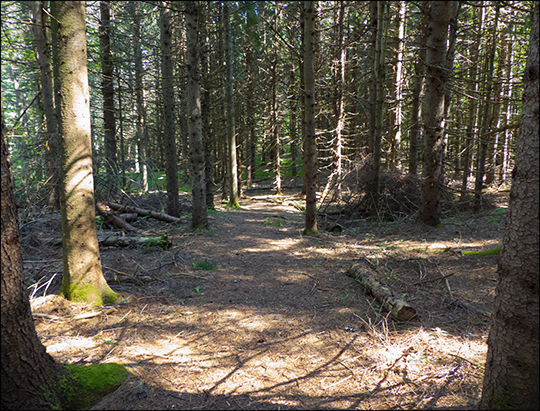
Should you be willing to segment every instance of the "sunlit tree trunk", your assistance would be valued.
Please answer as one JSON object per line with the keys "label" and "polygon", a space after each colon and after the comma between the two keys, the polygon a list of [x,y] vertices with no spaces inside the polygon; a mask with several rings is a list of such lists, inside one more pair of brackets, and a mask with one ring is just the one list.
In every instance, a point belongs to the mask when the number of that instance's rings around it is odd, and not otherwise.
{"label": "sunlit tree trunk", "polygon": [[395,43],[395,55],[396,61],[393,74],[392,84],[394,104],[390,112],[390,134],[389,138],[390,142],[390,156],[388,164],[388,169],[399,169],[401,165],[401,154],[402,122],[403,66],[405,24],[407,5],[405,1],[400,1],[396,21],[396,31],[394,45]]}
{"label": "sunlit tree trunk", "polygon": [[58,21],[57,43],[59,47],[58,53],[59,75],[57,79],[60,92],[59,96],[61,131],[60,148],[60,195],[62,226],[63,264],[63,277],[61,291],[68,300],[87,301],[99,305],[114,302],[119,295],[110,289],[102,273],[96,226],[92,162],[89,88],[88,84],[85,15],[85,4],[81,1],[51,3],[52,16]]}
{"label": "sunlit tree trunk", "polygon": [[175,99],[174,74],[172,56],[173,52],[172,41],[171,10],[171,2],[163,1],[161,9],[161,35],[162,57],[162,83],[163,103],[164,119],[163,124],[166,164],[167,209],[168,214],[176,217],[180,217],[180,208],[178,192],[179,187],[178,180],[178,171],[177,166],[178,162],[176,144],[175,119]]}
{"label": "sunlit tree trunk", "polygon": [[[274,194],[281,194],[280,148],[278,124],[278,117],[277,94],[277,67],[278,61],[277,56],[277,52],[274,51],[274,55],[271,64],[271,88],[270,92],[271,96],[271,105],[270,109],[271,117],[270,126],[272,135],[271,140],[272,156],[274,172],[273,190]],[[274,41],[274,43],[274,49],[276,46]]]}
{"label": "sunlit tree trunk", "polygon": [[204,158],[204,150],[202,134],[201,103],[199,59],[200,54],[199,29],[199,1],[187,1],[186,6],[187,61],[188,79],[188,127],[192,176],[192,228],[205,227],[208,225],[206,206]]}
{"label": "sunlit tree trunk", "polygon": [[304,234],[318,234],[317,221],[316,196],[317,149],[316,142],[315,105],[316,104],[315,91],[315,2],[307,0],[304,4],[304,77],[305,99],[305,120],[304,118],[305,138],[304,171],[306,179],[305,183],[306,189],[306,212]]}
{"label": "sunlit tree trunk", "polygon": [[117,168],[117,152],[116,131],[113,71],[114,68],[110,42],[110,27],[111,23],[110,12],[110,1],[100,1],[100,8],[101,15],[100,26],[100,46],[102,77],[103,111],[104,142],[107,176],[107,180],[112,183],[112,193],[116,192],[117,188],[117,182],[116,177],[118,173]]}
{"label": "sunlit tree trunk", "polygon": [[41,343],[36,332],[28,298],[28,293],[24,282],[23,265],[21,253],[17,209],[14,197],[10,166],[8,162],[8,154],[3,107],[3,101],[1,101],[2,108],[1,117],[1,227],[1,300],[1,409],[22,410],[38,410],[61,409],[60,368]]}
{"label": "sunlit tree trunk", "polygon": [[524,74],[524,86],[522,113],[516,152],[516,160],[501,254],[498,264],[499,281],[497,286],[491,327],[488,340],[488,349],[480,409],[501,409],[540,410],[539,382],[539,348],[540,344],[539,299],[539,274],[540,266],[538,257],[539,241],[539,167],[540,161],[539,128],[539,72],[539,2],[534,5],[529,56]]}
{"label": "sunlit tree trunk", "polygon": [[448,76],[446,62],[448,30],[450,15],[450,2],[446,1],[432,2],[430,16],[426,62],[427,66],[426,79],[426,107],[425,130],[426,138],[425,157],[426,177],[422,189],[422,202],[419,217],[422,222],[434,226],[439,224],[439,205],[444,175],[443,165],[444,155],[444,132],[445,126],[444,109],[446,80]]}
{"label": "sunlit tree trunk", "polygon": [[223,10],[226,26],[225,35],[226,33],[226,50],[227,72],[226,88],[227,102],[227,125],[228,147],[228,168],[229,186],[230,192],[228,205],[235,208],[239,207],[238,172],[237,162],[236,143],[234,95],[233,60],[233,42],[231,30],[231,17],[229,14],[229,2],[223,2]]}
{"label": "sunlit tree trunk", "polygon": [[463,151],[463,172],[461,186],[461,199],[465,201],[467,193],[467,187],[468,181],[471,171],[471,162],[473,141],[476,129],[478,113],[478,83],[477,76],[479,60],[478,61],[479,50],[483,32],[484,9],[477,10],[473,9],[473,25],[476,29],[476,34],[470,59],[470,68],[468,84],[468,94],[474,98],[469,99],[468,118],[465,135],[465,147]]}
{"label": "sunlit tree trunk", "polygon": [[41,1],[32,1],[31,4],[33,19],[33,23],[32,27],[36,44],[37,54],[40,71],[41,90],[43,97],[43,103],[46,120],[47,133],[45,141],[45,166],[47,179],[50,192],[48,200],[48,204],[50,208],[56,211],[59,207],[58,166],[58,136],[59,134],[57,112],[55,106],[53,90],[54,85],[50,54],[47,43],[47,14],[43,12]]}
{"label": "sunlit tree trunk", "polygon": [[146,111],[143,93],[143,67],[141,43],[140,24],[140,17],[137,2],[129,2],[132,9],[133,27],[133,41],[135,65],[135,86],[136,108],[136,129],[137,151],[137,160],[140,170],[143,189],[146,193],[148,190],[148,178],[147,155],[147,141],[146,118]]}

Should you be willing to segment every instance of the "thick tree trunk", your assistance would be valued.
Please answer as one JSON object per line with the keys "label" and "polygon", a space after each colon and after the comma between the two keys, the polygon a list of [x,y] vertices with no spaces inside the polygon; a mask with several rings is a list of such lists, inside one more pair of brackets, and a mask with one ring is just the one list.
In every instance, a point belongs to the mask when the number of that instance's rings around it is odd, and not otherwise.
{"label": "thick tree trunk", "polygon": [[444,174],[443,164],[444,156],[444,136],[445,122],[444,113],[445,91],[447,75],[446,60],[450,5],[448,1],[432,2],[431,8],[429,28],[430,35],[427,42],[426,106],[427,108],[425,130],[426,137],[425,160],[426,176],[422,190],[422,204],[419,217],[422,222],[434,226],[439,224],[439,206]]}
{"label": "thick tree trunk", "polygon": [[118,295],[109,288],[102,274],[96,227],[92,165],[90,110],[90,101],[87,71],[85,8],[84,2],[52,2],[52,15],[58,20],[58,52],[60,101],[62,134],[60,142],[60,162],[61,166],[60,195],[61,205],[64,267],[63,271],[62,292],[66,299],[92,302],[97,305],[115,301]]}
{"label": "thick tree trunk", "polygon": [[173,51],[172,44],[172,29],[170,20],[171,8],[170,2],[163,1],[161,11],[161,34],[162,58],[162,82],[164,113],[164,135],[166,162],[167,209],[168,214],[176,217],[180,217],[180,210],[178,192],[178,172],[177,165],[178,161],[176,147],[175,118],[175,97],[174,76],[172,56]]}
{"label": "thick tree trunk", "polygon": [[317,149],[316,143],[315,106],[316,102],[315,95],[315,67],[314,63],[315,57],[315,15],[314,10],[316,1],[306,1],[304,4],[304,76],[305,98],[305,118],[304,122],[305,136],[305,156],[304,167],[306,194],[306,212],[304,234],[318,234],[317,221],[316,197]]}
{"label": "thick tree trunk", "polygon": [[10,167],[8,161],[8,156],[3,109],[2,109],[1,122],[2,126],[1,159],[1,326],[1,408],[17,410],[40,409],[61,409],[60,376],[61,369],[46,351],[36,333],[24,280],[22,259],[20,249],[20,242],[17,211],[14,198]]}
{"label": "thick tree trunk", "polygon": [[488,351],[480,409],[509,409],[536,410],[540,409],[539,385],[539,347],[540,343],[539,298],[539,261],[538,257],[539,239],[539,151],[540,116],[539,103],[539,2],[534,4],[529,58],[524,74],[523,108],[516,152],[516,161],[501,255],[498,265],[499,279],[496,292],[493,320],[488,340]]}
{"label": "thick tree trunk", "polygon": [[190,1],[186,3],[186,21],[187,55],[188,83],[187,91],[188,97],[188,129],[190,148],[190,156],[192,176],[192,200],[193,206],[192,219],[191,228],[207,227],[208,223],[206,209],[206,205],[204,161],[204,151],[202,133],[200,88],[199,51],[199,5],[198,1]]}

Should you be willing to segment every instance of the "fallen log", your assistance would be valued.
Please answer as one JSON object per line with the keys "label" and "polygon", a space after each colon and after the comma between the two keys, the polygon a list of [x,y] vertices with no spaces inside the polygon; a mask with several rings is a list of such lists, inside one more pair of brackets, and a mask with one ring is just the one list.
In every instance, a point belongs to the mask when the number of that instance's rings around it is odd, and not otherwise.
{"label": "fallen log", "polygon": [[141,209],[141,208],[124,205],[108,202],[107,205],[112,209],[120,212],[135,213],[139,216],[147,216],[162,221],[169,223],[173,223],[177,222],[182,223],[188,223],[187,219],[178,218],[165,213],[161,213],[150,210]]}
{"label": "fallen log", "polygon": [[112,235],[98,235],[98,242],[100,246],[108,246],[125,247],[135,245],[140,245],[148,247],[152,247],[156,246],[162,248],[166,250],[172,246],[172,242],[168,240],[167,234],[164,234],[159,237],[128,237]]}
{"label": "fallen log", "polygon": [[416,316],[416,310],[407,302],[399,296],[395,294],[390,287],[377,281],[374,275],[371,271],[362,268],[357,265],[353,265],[344,273],[348,276],[358,281],[365,291],[377,299],[381,304],[384,309],[390,312],[392,317],[399,321],[408,321]]}
{"label": "fallen log", "polygon": [[96,209],[98,212],[105,220],[108,224],[134,233],[139,232],[139,229],[133,226],[121,218],[112,210],[107,206],[102,203],[98,202],[96,204]]}
{"label": "fallen log", "polygon": [[[118,235],[104,234],[98,234],[98,242],[99,246],[104,246],[125,247],[139,245],[150,247],[158,246],[166,250],[173,245],[168,239],[167,234],[164,234],[159,237],[130,237]],[[62,238],[43,238],[42,241],[51,246],[62,246]]]}

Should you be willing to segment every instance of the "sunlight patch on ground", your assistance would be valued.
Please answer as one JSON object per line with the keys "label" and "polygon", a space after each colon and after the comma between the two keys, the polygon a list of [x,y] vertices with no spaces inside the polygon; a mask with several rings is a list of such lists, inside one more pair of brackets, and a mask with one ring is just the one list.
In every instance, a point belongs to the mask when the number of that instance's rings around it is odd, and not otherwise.
{"label": "sunlight patch on ground", "polygon": [[71,349],[94,348],[98,343],[91,338],[81,337],[75,337],[71,338],[68,337],[64,338],[63,337],[61,342],[50,345],[46,349],[49,354],[64,351],[62,350]]}

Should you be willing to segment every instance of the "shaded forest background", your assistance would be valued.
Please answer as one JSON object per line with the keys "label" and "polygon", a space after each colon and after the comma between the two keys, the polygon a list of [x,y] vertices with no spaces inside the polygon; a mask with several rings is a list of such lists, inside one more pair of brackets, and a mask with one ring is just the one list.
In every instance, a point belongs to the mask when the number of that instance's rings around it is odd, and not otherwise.
{"label": "shaded forest background", "polygon": [[[380,138],[381,173],[394,172],[401,176],[389,187],[396,195],[404,175],[424,178],[426,141],[422,121],[427,31],[429,21],[428,2],[380,2],[376,16],[371,2],[317,2],[315,74],[316,91],[318,190],[323,193],[319,201],[341,199],[341,191],[362,186],[350,186]],[[89,76],[91,99],[93,157],[96,200],[103,199],[122,192],[166,190],[167,136],[173,132],[180,190],[190,191],[187,91],[188,60],[184,3],[180,2],[88,2],[86,7]],[[199,29],[201,103],[207,179],[214,191],[221,190],[223,199],[228,198],[227,151],[227,104],[226,23],[224,7],[228,7],[231,23],[234,118],[240,191],[255,184],[272,184],[277,193],[281,188],[281,178],[301,186],[303,174],[303,126],[302,3],[293,2],[201,2]],[[444,182],[452,199],[463,202],[465,210],[482,207],[482,190],[489,184],[504,185],[513,167],[513,151],[521,106],[522,80],[529,37],[531,2],[469,2],[458,5],[448,34]],[[54,136],[48,135],[30,2],[2,2],[2,92],[14,174],[15,194],[20,206],[56,207],[49,193],[55,170]],[[170,10],[172,78],[163,80],[164,35],[160,27],[164,10]],[[169,90],[174,90],[174,128],[167,124],[164,97]],[[374,114],[378,109],[382,113],[378,134],[373,133]],[[388,218],[381,206],[376,215]],[[381,65],[373,71],[375,55]],[[356,210],[367,213],[370,205]],[[43,13],[46,28],[48,15]]]}

